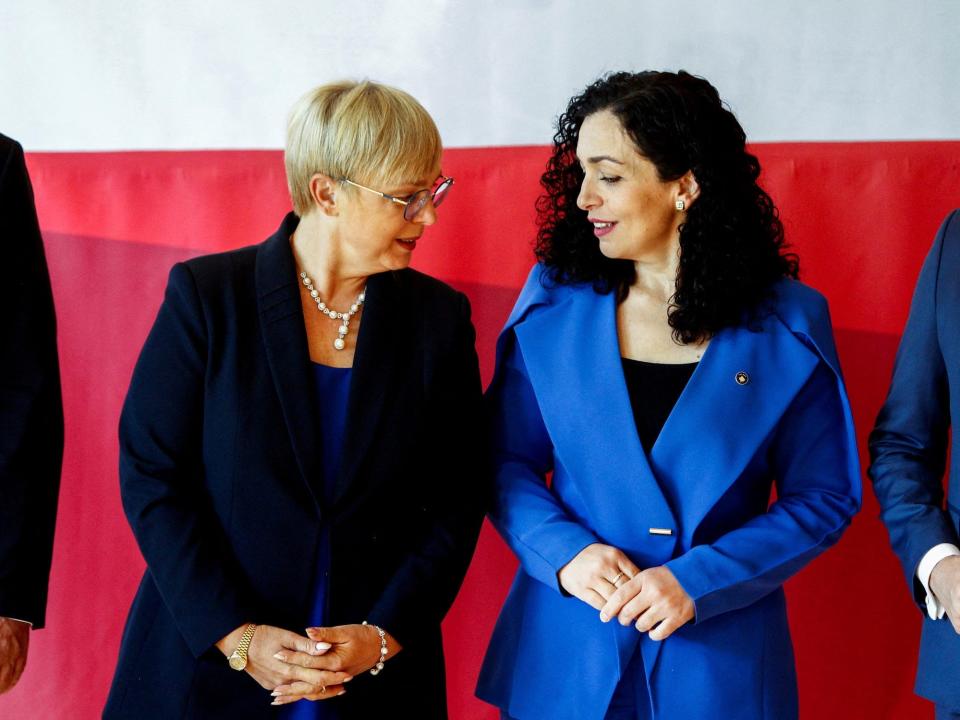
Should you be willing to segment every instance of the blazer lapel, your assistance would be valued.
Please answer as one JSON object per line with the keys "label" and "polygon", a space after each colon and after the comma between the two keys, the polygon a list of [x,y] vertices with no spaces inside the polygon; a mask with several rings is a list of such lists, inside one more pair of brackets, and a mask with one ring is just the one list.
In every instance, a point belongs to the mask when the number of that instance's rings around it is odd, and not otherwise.
{"label": "blazer lapel", "polygon": [[398,350],[403,341],[403,332],[413,333],[413,324],[409,319],[420,311],[403,301],[403,276],[399,273],[388,272],[370,276],[366,288],[366,296],[358,335],[348,401],[344,443],[334,493],[334,503],[341,498],[354,478],[373,440],[389,388],[395,377]]}
{"label": "blazer lapel", "polygon": [[724,329],[713,338],[700,363],[667,420],[651,452],[651,465],[681,522],[681,547],[690,548],[698,525],[742,473],[816,367],[818,357],[772,314],[762,321],[762,332],[755,332],[743,327]]}
{"label": "blazer lapel", "polygon": [[[592,528],[608,543],[658,565],[671,557],[674,536],[666,536],[651,544],[647,529],[653,528],[676,529],[675,519],[639,442],[620,357],[613,295],[579,291],[515,326],[518,342],[541,408],[545,425],[554,441],[557,458],[574,482],[594,523]],[[560,338],[575,345],[569,352],[557,344]]]}
{"label": "blazer lapel", "polygon": [[291,212],[285,219],[278,232],[262,245],[257,254],[255,281],[262,334],[270,369],[300,472],[312,495],[318,510],[323,506],[322,477],[320,471],[319,422],[313,389],[313,381],[302,311],[298,279],[289,239],[299,221]]}

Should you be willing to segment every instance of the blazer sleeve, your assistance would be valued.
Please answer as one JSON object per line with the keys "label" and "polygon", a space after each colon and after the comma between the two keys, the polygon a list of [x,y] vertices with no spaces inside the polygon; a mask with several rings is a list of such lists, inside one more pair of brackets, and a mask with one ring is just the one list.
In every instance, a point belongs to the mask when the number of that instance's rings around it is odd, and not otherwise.
{"label": "blazer sleeve", "polygon": [[474,551],[488,503],[489,476],[484,450],[479,364],[475,348],[475,333],[466,296],[458,294],[457,322],[451,351],[439,361],[437,386],[432,389],[429,426],[434,428],[433,457],[423,468],[431,489],[423,509],[430,526],[422,542],[408,555],[379,598],[367,619],[387,631],[402,645],[412,645],[418,637],[432,636],[456,598]]}
{"label": "blazer sleeve", "polygon": [[939,543],[960,544],[957,534],[944,508],[943,478],[947,453],[948,432],[950,425],[947,376],[937,331],[937,288],[943,248],[948,232],[960,233],[960,212],[954,212],[943,224],[923,265],[914,293],[908,321],[897,353],[890,390],[869,439],[871,462],[869,473],[894,550],[898,556],[915,601],[923,610],[925,593],[915,573],[924,553]]}
{"label": "blazer sleeve", "polygon": [[492,523],[516,555],[527,574],[563,594],[558,578],[559,571],[585,547],[601,541],[567,512],[562,503],[547,484],[546,477],[553,468],[553,446],[547,431],[512,327],[537,303],[540,269],[535,267],[498,342],[497,366],[486,400],[494,480],[494,503],[491,513]]}
{"label": "blazer sleeve", "polygon": [[257,618],[252,591],[241,572],[205,492],[201,443],[205,371],[207,364],[207,336],[201,303],[192,274],[185,264],[177,264],[171,271],[165,298],[136,365],[120,419],[120,484],[123,506],[149,570],[150,575],[192,653],[199,656],[232,630]]}
{"label": "blazer sleeve", "polygon": [[824,304],[815,329],[805,338],[820,355],[820,360],[776,427],[768,452],[776,483],[777,499],[765,512],[708,544],[698,545],[665,564],[695,602],[697,623],[724,612],[744,607],[772,592],[815,557],[837,541],[861,505],[860,468],[852,416],[840,373]]}
{"label": "blazer sleeve", "polygon": [[63,450],[63,419],[53,299],[31,185],[20,144],[0,135],[0,226],[5,261],[0,262],[0,301],[5,318],[0,327],[0,448],[0,616],[29,621],[36,629],[44,626]]}

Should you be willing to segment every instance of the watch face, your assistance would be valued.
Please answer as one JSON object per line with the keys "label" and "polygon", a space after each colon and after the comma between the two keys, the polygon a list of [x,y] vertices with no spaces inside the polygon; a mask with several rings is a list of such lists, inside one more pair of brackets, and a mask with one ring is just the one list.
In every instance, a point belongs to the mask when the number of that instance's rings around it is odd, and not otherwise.
{"label": "watch face", "polygon": [[242,656],[235,651],[228,659],[230,667],[234,670],[240,671],[244,670],[247,664],[247,658]]}

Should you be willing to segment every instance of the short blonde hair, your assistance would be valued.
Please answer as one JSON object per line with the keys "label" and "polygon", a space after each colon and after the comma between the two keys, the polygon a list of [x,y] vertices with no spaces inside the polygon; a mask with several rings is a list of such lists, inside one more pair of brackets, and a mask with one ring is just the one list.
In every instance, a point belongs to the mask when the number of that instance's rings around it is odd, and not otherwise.
{"label": "short blonde hair", "polygon": [[366,80],[360,82],[342,81],[320,86],[308,92],[294,105],[288,121],[285,163],[289,191],[296,214],[302,217],[313,206],[309,185],[313,174],[321,173],[336,179],[346,178],[363,184],[388,186],[408,183],[426,177],[439,167],[442,148],[440,136],[434,121],[420,103],[407,93],[389,86]]}

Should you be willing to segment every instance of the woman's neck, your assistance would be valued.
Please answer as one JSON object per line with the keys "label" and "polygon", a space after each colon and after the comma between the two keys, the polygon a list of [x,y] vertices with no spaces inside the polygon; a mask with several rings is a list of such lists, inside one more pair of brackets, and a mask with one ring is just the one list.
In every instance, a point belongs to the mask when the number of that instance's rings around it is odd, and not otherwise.
{"label": "woman's neck", "polygon": [[313,220],[310,216],[306,216],[301,221],[291,239],[292,250],[300,272],[305,272],[321,298],[332,307],[352,303],[366,284],[367,276],[350,267],[351,263],[342,243],[335,230]]}
{"label": "woman's neck", "polygon": [[660,251],[634,260],[636,278],[630,288],[630,292],[635,292],[668,303],[675,293],[679,267],[680,254],[679,239],[675,242],[671,243]]}

